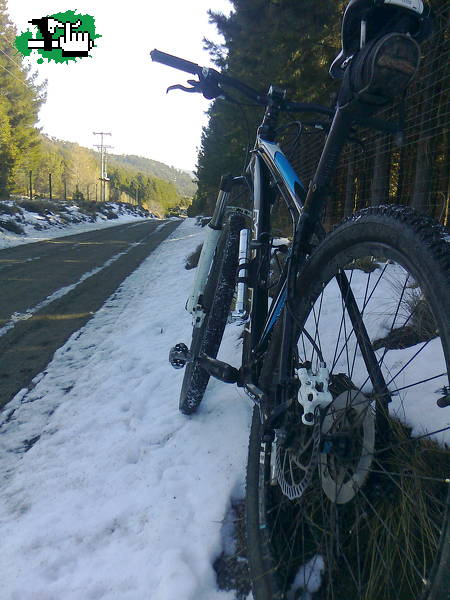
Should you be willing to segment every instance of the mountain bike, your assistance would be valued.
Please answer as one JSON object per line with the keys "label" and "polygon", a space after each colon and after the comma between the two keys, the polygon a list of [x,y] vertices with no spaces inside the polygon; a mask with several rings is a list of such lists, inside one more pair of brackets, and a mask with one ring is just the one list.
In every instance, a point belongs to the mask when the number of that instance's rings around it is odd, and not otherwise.
{"label": "mountain bike", "polygon": [[[244,175],[223,177],[187,306],[193,317],[192,345],[177,343],[170,351],[170,363],[185,370],[179,405],[184,414],[194,414],[202,400],[210,377],[241,386],[254,403],[247,471],[246,509],[249,570],[255,600],[324,599],[447,599],[449,554],[449,491],[448,428],[450,340],[449,305],[450,290],[448,236],[441,226],[408,208],[392,205],[372,206],[353,214],[327,235],[320,221],[324,206],[333,197],[332,180],[339,154],[360,125],[398,135],[402,124],[377,117],[381,108],[398,103],[416,73],[420,57],[419,43],[430,34],[430,13],[420,0],[351,0],[343,16],[342,50],[329,71],[342,82],[335,109],[287,100],[285,92],[272,85],[265,95],[230,76],[154,49],[151,59],[199,77],[174,88],[232,101],[231,88],[265,110]],[[301,121],[300,130],[319,129],[326,132],[326,141],[314,175],[306,188],[278,144],[280,114],[292,112],[318,115],[318,119]],[[239,369],[216,358],[231,308],[231,316],[243,323],[242,363]],[[274,205],[283,200],[293,221],[291,243],[279,246],[274,240],[272,225]],[[232,192],[240,186],[250,194],[249,209],[231,206]],[[275,286],[270,281],[274,253],[285,257]]]}

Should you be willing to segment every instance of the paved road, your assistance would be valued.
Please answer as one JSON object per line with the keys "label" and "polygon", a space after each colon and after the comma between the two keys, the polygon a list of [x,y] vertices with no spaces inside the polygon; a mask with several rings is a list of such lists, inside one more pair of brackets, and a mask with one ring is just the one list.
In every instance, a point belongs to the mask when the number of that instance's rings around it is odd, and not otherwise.
{"label": "paved road", "polygon": [[72,333],[84,325],[131,272],[179,225],[180,221],[143,221],[36,243],[28,244],[0,251],[0,409],[22,388],[28,386],[33,378],[47,366],[57,348],[62,346]]}

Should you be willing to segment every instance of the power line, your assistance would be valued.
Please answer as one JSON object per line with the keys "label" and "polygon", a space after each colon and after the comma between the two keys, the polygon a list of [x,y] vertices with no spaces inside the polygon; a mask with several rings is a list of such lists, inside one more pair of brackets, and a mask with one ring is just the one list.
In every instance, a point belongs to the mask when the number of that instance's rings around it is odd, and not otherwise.
{"label": "power line", "polygon": [[28,88],[24,81],[21,80],[17,77],[10,71],[7,68],[0,64],[0,67],[6,71],[9,75],[15,79],[27,89],[29,89]]}
{"label": "power line", "polygon": [[[2,52],[11,62],[21,69],[24,67],[19,63],[17,62],[8,54],[1,48],[0,47],[0,52]],[[12,49],[12,46],[11,47]]]}

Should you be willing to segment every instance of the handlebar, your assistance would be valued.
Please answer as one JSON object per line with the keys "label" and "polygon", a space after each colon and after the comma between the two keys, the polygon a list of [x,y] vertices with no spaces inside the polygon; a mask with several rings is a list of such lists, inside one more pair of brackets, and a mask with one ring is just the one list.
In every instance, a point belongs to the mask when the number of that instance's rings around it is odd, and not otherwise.
{"label": "handlebar", "polygon": [[[172,86],[167,89],[180,89],[184,91],[203,93],[206,98],[213,99],[225,94],[221,86],[228,86],[237,90],[260,106],[268,106],[269,98],[267,94],[261,94],[244,83],[227,75],[225,75],[211,68],[203,67],[197,64],[161,51],[154,48],[150,53],[152,60],[179,70],[198,76],[199,81],[188,80],[192,87],[188,88],[180,85]],[[289,101],[284,101],[280,109],[287,112],[313,112],[333,116],[335,112],[334,110],[317,104],[291,102]]]}
{"label": "handlebar", "polygon": [[150,55],[152,60],[182,71],[196,75],[200,74],[203,68],[197,64],[175,56],[169,54],[156,49],[155,49],[150,52]]}
{"label": "handlebar", "polygon": [[285,101],[282,109],[286,112],[314,112],[332,117],[335,113],[335,110],[318,104],[308,103],[302,103],[287,101]]}

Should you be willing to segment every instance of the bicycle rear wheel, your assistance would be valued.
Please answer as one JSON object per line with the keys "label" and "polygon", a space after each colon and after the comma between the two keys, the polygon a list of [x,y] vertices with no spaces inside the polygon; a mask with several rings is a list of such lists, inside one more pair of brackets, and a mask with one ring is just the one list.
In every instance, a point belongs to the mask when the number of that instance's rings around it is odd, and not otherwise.
{"label": "bicycle rear wheel", "polygon": [[210,376],[199,364],[198,358],[202,353],[216,359],[224,332],[234,293],[237,276],[238,257],[240,232],[245,226],[245,217],[240,214],[235,214],[230,217],[219,240],[204,293],[203,304],[206,315],[201,326],[194,329],[190,349],[191,360],[187,363],[184,375],[179,405],[180,411],[186,414],[191,414],[196,411],[204,395]]}
{"label": "bicycle rear wheel", "polygon": [[[354,215],[331,233],[313,254],[298,278],[298,299],[289,308],[298,326],[297,350],[292,357],[293,375],[301,365],[314,373],[323,360],[330,371],[329,386],[333,400],[311,427],[301,423],[302,409],[295,395],[288,410],[276,424],[275,440],[264,439],[258,411],[254,415],[250,439],[247,478],[247,525],[250,569],[255,600],[284,599],[447,600],[449,585],[449,408],[439,408],[449,402],[450,325],[448,315],[450,293],[448,239],[431,221],[401,207],[376,207]],[[356,333],[348,309],[348,298],[339,284],[345,272],[370,341],[377,367],[367,360],[362,332]],[[277,323],[262,369],[260,384],[270,399],[274,394],[272,380],[280,350],[280,327]],[[390,402],[374,388],[380,387],[379,372],[390,393]]]}

